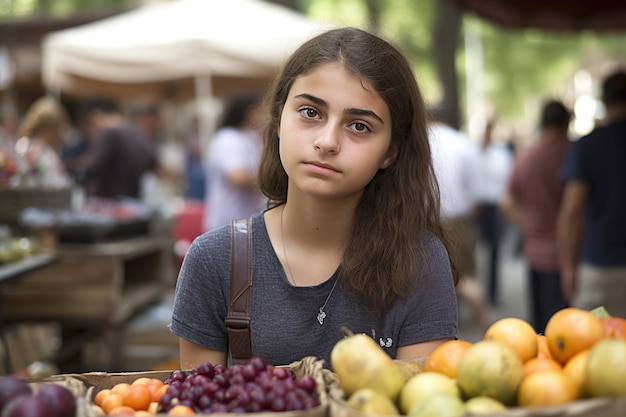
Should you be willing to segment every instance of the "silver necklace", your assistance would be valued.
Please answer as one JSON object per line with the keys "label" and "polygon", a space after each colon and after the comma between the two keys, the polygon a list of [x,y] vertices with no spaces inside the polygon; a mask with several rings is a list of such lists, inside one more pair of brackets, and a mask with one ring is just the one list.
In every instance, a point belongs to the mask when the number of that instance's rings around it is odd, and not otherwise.
{"label": "silver necklace", "polygon": [[[280,229],[283,253],[284,258],[286,263],[289,274],[288,280],[289,278],[294,285],[297,286],[296,281],[291,269],[286,252],[284,236],[283,229],[283,221],[284,205],[281,211],[280,222]],[[317,320],[321,326],[324,324],[324,321],[327,316],[326,312],[324,310],[330,298],[333,293],[339,279],[336,279],[326,299],[323,304],[319,309],[317,316]]]}

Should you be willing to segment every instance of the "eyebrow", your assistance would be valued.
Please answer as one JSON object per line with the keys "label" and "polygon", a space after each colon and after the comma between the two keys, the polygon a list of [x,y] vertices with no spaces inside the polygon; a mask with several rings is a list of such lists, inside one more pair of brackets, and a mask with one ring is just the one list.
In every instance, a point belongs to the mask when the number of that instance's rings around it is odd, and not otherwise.
{"label": "eyebrow", "polygon": [[[384,125],[383,119],[374,112],[370,110],[355,108],[348,108],[344,110],[344,113],[352,115],[361,116],[368,116],[377,119],[380,123]],[[301,94],[297,95],[293,98],[303,98],[308,100],[320,106],[324,107],[328,107],[328,103],[324,100],[320,98],[306,93]]]}

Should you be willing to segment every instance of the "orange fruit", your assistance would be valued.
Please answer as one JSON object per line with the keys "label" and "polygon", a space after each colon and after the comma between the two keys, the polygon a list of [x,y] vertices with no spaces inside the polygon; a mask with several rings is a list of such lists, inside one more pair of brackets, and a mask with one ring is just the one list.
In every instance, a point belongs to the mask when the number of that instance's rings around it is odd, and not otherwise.
{"label": "orange fruit", "polygon": [[94,403],[99,406],[101,406],[104,399],[105,398],[111,393],[111,390],[109,389],[103,389],[99,391],[98,392],[94,398]]}
{"label": "orange fruit", "polygon": [[145,385],[151,393],[153,402],[154,401],[158,401],[158,398],[156,398],[157,392],[160,389],[165,385],[164,382],[158,379],[154,378],[150,378],[149,380],[145,382]]}
{"label": "orange fruit", "polygon": [[532,358],[524,363],[523,368],[523,373],[524,377],[536,372],[550,370],[561,370],[563,369],[561,365],[553,359],[547,358]]}
{"label": "orange fruit", "polygon": [[618,317],[611,317],[607,318],[600,318],[604,328],[605,332],[605,337],[609,338],[613,338],[626,339],[626,319]]}
{"label": "orange fruit", "polygon": [[560,310],[553,314],[546,325],[545,333],[550,351],[555,360],[564,364],[577,353],[591,347],[598,341],[604,337],[604,329],[601,320],[589,311],[573,307],[569,307]]}
{"label": "orange fruit", "polygon": [[194,415],[195,411],[191,408],[187,406],[181,405],[177,405],[173,407],[172,407],[167,414],[170,415]]}
{"label": "orange fruit", "polygon": [[111,415],[129,415],[134,416],[135,412],[135,410],[130,407],[126,406],[120,406],[113,409],[106,414]]}
{"label": "orange fruit", "polygon": [[548,370],[530,374],[522,380],[519,386],[517,394],[517,405],[525,407],[540,407],[567,403],[576,400],[578,396],[577,387],[562,370]]}
{"label": "orange fruit", "polygon": [[119,384],[115,384],[111,389],[111,393],[117,393],[122,394],[127,391],[130,386],[130,384],[128,383],[117,383]]}
{"label": "orange fruit", "polygon": [[152,394],[152,401],[158,402],[164,394],[165,394],[169,387],[169,385],[163,385],[163,386],[159,388],[155,391]]}
{"label": "orange fruit", "polygon": [[150,378],[146,381],[144,385],[150,389],[152,392],[152,390],[156,390],[161,387],[165,385],[165,384],[162,380],[155,378]]}
{"label": "orange fruit", "polygon": [[449,340],[436,347],[427,358],[424,364],[424,372],[436,372],[441,373],[451,378],[455,379],[457,375],[457,368],[462,356],[472,344],[470,342],[462,340]]}
{"label": "orange fruit", "polygon": [[497,341],[509,345],[518,355],[524,362],[537,356],[538,345],[537,338],[537,334],[531,325],[524,320],[518,318],[510,317],[498,320],[491,325],[486,331],[484,336],[484,340],[488,340]]}
{"label": "orange fruit", "polygon": [[150,378],[146,377],[140,377],[131,382],[131,386],[144,385],[146,385],[150,380]]}
{"label": "orange fruit", "polygon": [[567,361],[563,368],[564,371],[571,381],[577,386],[578,398],[582,398],[584,395],[584,390],[583,388],[586,375],[586,368],[590,349],[586,349],[577,353]]}
{"label": "orange fruit", "polygon": [[537,334],[538,349],[537,352],[537,358],[545,358],[554,359],[552,355],[548,346],[548,344],[546,336],[541,334]]}
{"label": "orange fruit", "polygon": [[123,401],[123,405],[130,407],[137,411],[138,410],[147,410],[149,406],[152,401],[152,395],[148,389],[145,385],[137,385],[133,386],[130,386],[122,396]]}
{"label": "orange fruit", "polygon": [[115,408],[123,406],[123,398],[121,394],[117,393],[111,393],[105,397],[102,402],[101,407],[107,414]]}

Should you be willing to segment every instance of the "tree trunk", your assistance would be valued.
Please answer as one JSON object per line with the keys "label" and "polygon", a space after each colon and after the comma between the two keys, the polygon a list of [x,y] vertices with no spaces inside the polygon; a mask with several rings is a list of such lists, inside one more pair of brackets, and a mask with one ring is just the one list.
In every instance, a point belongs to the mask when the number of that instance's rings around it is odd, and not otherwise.
{"label": "tree trunk", "polygon": [[365,0],[368,16],[368,30],[373,33],[376,34],[380,33],[380,14],[381,16],[379,1],[377,0]]}
{"label": "tree trunk", "polygon": [[458,77],[455,64],[456,51],[459,43],[461,24],[461,12],[456,6],[447,1],[441,0],[435,0],[435,23],[433,27],[433,41],[436,67],[438,72],[443,92],[443,96],[440,104],[449,116],[451,125],[459,130],[461,122],[459,99]]}
{"label": "tree trunk", "polygon": [[269,2],[284,6],[291,9],[298,11],[302,11],[301,10],[298,4],[298,0],[269,0]]}

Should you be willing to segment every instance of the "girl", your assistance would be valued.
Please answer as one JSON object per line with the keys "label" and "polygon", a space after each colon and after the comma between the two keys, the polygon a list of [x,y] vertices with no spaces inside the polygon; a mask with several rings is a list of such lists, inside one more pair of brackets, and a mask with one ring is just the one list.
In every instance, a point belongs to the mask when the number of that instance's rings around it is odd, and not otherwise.
{"label": "girl", "polygon": [[[289,59],[269,95],[269,118],[264,134],[264,145],[259,173],[260,188],[270,201],[268,210],[252,216],[253,258],[251,337],[253,354],[275,365],[284,365],[314,355],[329,364],[329,352],[343,336],[339,328],[344,324],[354,332],[370,334],[392,358],[407,359],[426,356],[438,345],[457,336],[455,283],[439,216],[438,190],[432,171],[423,100],[409,64],[396,48],[376,36],[355,28],[340,28],[323,33],[302,45]],[[204,362],[226,364],[229,346],[225,321],[229,299],[230,227],[222,227],[196,238],[183,263],[177,284],[171,329],[180,339],[181,368],[193,368]]]}

